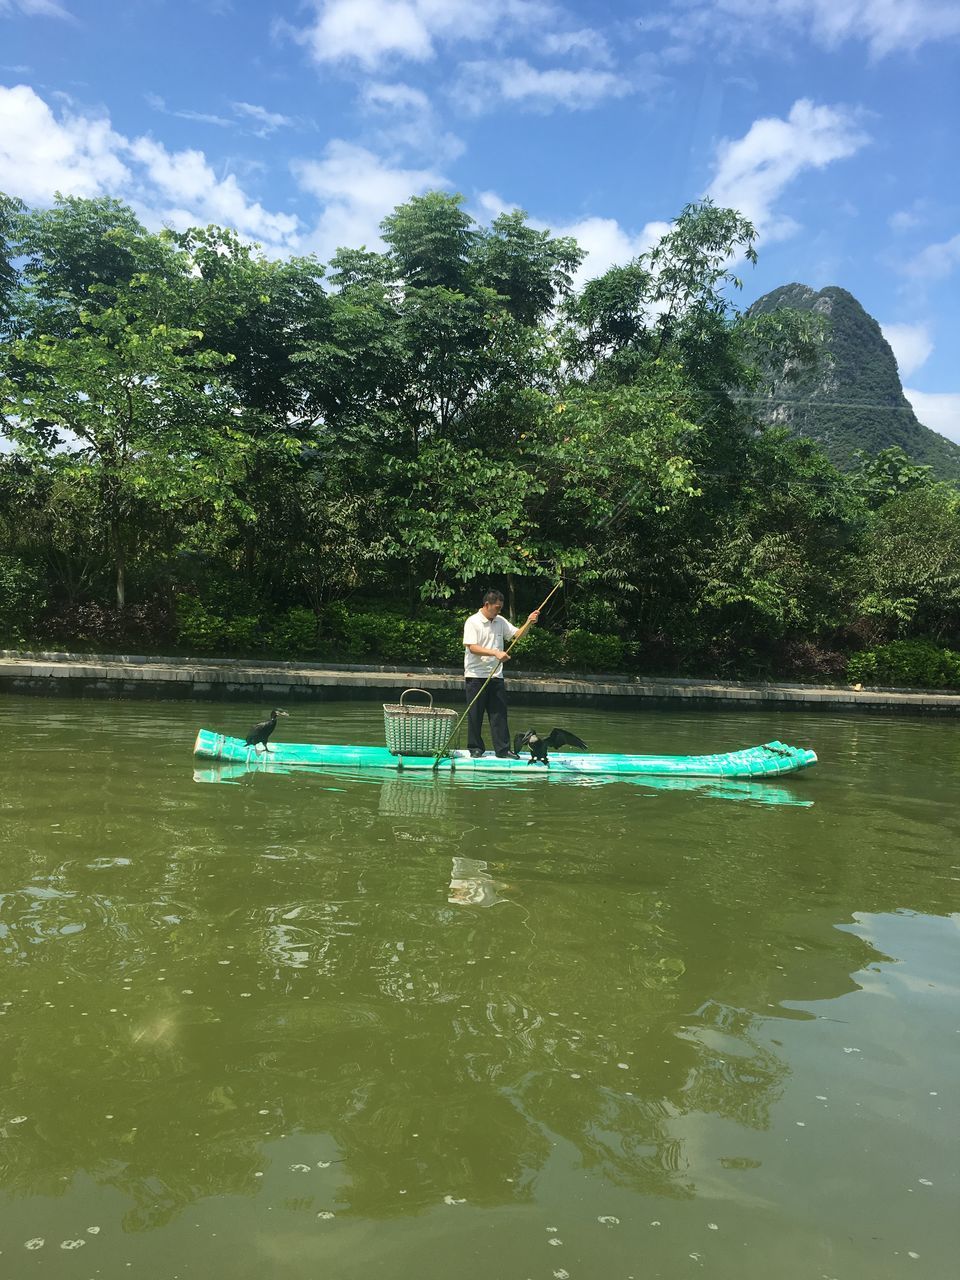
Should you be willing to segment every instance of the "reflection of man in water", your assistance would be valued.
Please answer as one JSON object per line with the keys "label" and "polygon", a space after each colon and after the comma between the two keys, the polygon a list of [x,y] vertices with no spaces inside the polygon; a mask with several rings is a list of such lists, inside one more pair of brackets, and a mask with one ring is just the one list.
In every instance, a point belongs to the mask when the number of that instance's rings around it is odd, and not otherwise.
{"label": "reflection of man in water", "polygon": [[496,881],[487,874],[488,865],[486,861],[457,856],[452,859],[451,877],[447,902],[457,905],[491,906],[503,900],[496,891],[507,887],[502,882]]}

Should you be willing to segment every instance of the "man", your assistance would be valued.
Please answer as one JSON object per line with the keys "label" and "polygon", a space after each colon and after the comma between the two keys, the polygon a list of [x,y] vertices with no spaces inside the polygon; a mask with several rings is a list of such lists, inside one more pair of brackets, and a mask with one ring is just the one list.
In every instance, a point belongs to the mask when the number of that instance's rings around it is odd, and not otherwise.
{"label": "man", "polygon": [[482,730],[484,714],[489,716],[494,751],[499,758],[518,758],[510,745],[502,664],[510,657],[505,645],[539,619],[539,610],[532,611],[523,627],[518,629],[501,615],[504,602],[504,595],[495,589],[484,593],[481,609],[465,621],[463,639],[465,654],[465,689],[468,706],[468,748],[472,757],[484,755]]}

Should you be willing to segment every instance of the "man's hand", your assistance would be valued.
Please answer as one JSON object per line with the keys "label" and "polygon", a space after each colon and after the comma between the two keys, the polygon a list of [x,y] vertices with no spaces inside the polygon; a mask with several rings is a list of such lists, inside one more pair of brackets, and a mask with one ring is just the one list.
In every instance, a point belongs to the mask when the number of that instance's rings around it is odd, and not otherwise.
{"label": "man's hand", "polygon": [[495,650],[494,655],[498,660],[502,662],[510,658],[510,653],[504,650]]}
{"label": "man's hand", "polygon": [[529,614],[527,619],[528,623],[536,623],[539,619],[539,609],[536,609]]}

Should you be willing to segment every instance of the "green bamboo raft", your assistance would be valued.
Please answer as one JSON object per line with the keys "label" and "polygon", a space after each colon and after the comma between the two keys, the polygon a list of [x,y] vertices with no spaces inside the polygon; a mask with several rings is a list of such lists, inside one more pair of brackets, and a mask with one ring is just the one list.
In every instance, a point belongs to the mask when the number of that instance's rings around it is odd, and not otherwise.
{"label": "green bamboo raft", "polygon": [[[817,761],[816,752],[774,741],[765,744],[721,754],[694,756],[671,756],[611,753],[551,753],[548,766],[522,759],[497,758],[491,751],[476,759],[463,750],[454,750],[437,760],[431,755],[397,756],[385,747],[331,744],[304,744],[277,742],[272,744],[266,758],[277,765],[388,771],[447,772],[455,771],[478,778],[486,774],[601,775],[605,777],[674,776],[701,778],[760,779],[779,776],[813,766]],[[246,745],[243,740],[201,728],[196,739],[193,755],[202,760],[243,763],[265,758],[264,753]]]}

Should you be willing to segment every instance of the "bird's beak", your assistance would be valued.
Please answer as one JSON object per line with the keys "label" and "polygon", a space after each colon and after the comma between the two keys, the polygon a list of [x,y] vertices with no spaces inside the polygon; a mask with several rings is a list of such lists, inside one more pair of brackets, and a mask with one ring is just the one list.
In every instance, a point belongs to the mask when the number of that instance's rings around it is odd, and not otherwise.
{"label": "bird's beak", "polygon": [[289,717],[289,713],[285,712],[287,711],[280,710],[278,713],[280,716]]}

